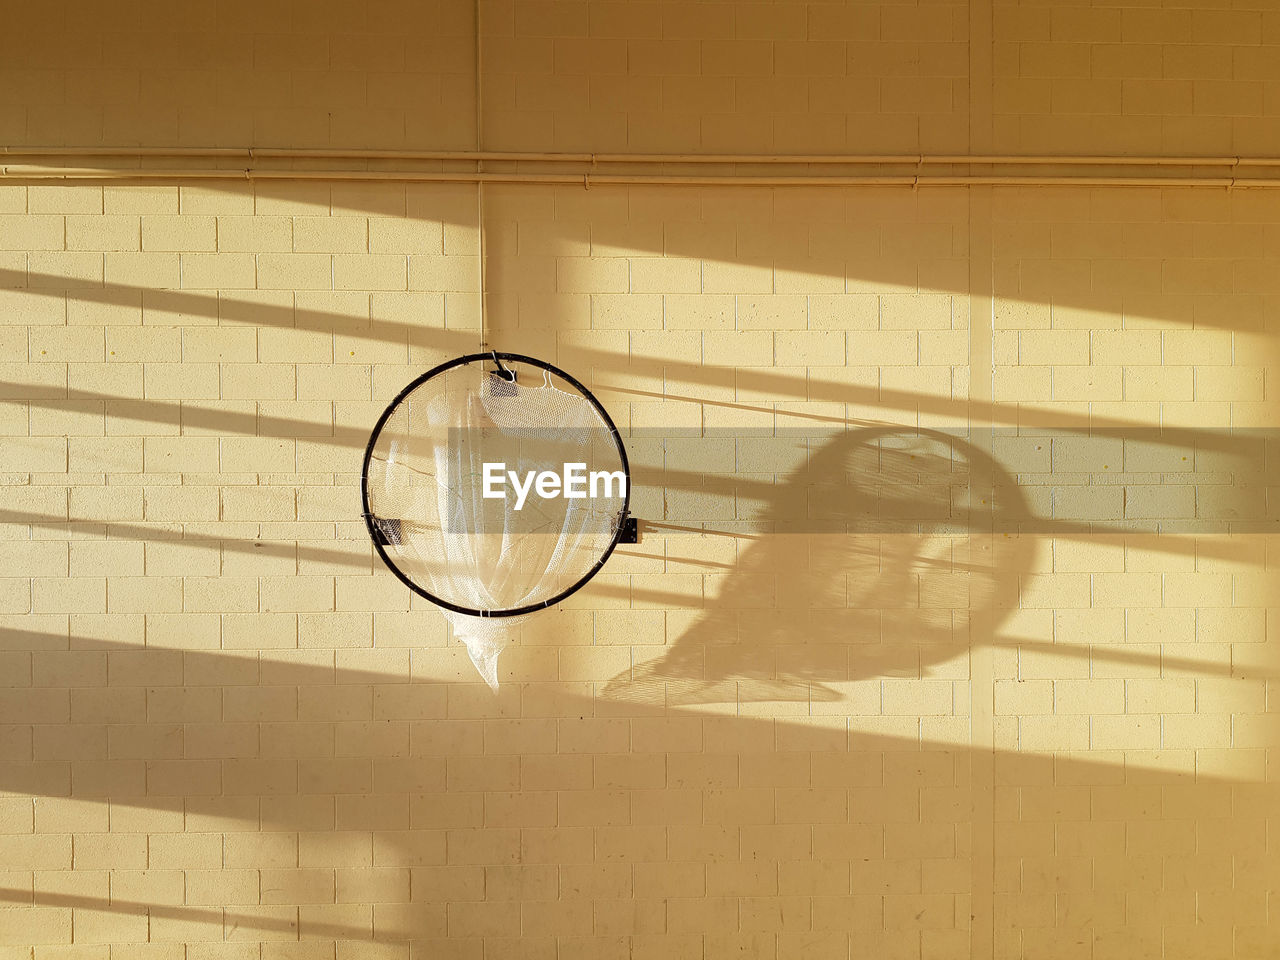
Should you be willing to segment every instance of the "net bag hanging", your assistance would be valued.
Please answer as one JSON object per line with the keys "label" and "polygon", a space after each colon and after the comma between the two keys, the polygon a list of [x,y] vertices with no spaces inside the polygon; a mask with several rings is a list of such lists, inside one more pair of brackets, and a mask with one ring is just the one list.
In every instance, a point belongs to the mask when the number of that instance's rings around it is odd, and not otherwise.
{"label": "net bag hanging", "polygon": [[512,625],[574,593],[599,570],[620,539],[629,503],[629,468],[620,435],[600,404],[577,380],[550,364],[520,355],[493,353],[460,357],[417,378],[393,400],[376,425],[365,453],[362,489],[365,517],[377,551],[393,572],[416,593],[439,605],[486,683],[497,688],[497,658],[508,643]]}

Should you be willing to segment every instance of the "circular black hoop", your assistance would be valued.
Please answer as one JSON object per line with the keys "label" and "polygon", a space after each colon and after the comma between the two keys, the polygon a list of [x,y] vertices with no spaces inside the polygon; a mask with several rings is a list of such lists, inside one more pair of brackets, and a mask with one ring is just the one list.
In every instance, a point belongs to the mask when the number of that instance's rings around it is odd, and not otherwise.
{"label": "circular black hoop", "polygon": [[[460,614],[486,618],[509,617],[541,611],[562,601],[580,589],[599,572],[623,537],[629,511],[631,480],[630,467],[623,441],[613,421],[597,398],[577,379],[550,363],[521,354],[492,351],[462,356],[438,366],[421,375],[408,384],[392,399],[375,424],[366,447],[362,463],[361,492],[363,516],[376,552],[392,573],[414,593],[439,606]],[[589,401],[605,423],[617,449],[625,477],[622,509],[618,517],[613,538],[599,559],[583,577],[556,596],[542,602],[508,610],[486,611],[456,605],[433,595],[406,576],[389,556],[379,539],[369,501],[369,471],[374,449],[382,429],[402,400],[425,382],[451,369],[478,361],[482,362],[494,360],[500,368],[503,360],[531,366],[546,371],[570,384]]]}

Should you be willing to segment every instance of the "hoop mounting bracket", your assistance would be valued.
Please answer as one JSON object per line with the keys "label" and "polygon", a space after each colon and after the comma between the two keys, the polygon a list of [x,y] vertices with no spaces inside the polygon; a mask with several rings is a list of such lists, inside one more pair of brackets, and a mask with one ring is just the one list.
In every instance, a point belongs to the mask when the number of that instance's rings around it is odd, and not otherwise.
{"label": "hoop mounting bracket", "polygon": [[635,544],[639,542],[639,519],[631,516],[627,516],[622,519],[621,530],[618,540],[620,544]]}
{"label": "hoop mounting bracket", "polygon": [[517,378],[515,371],[507,368],[502,363],[497,351],[493,349],[491,356],[496,367],[496,370],[490,371],[493,376],[496,376],[509,383],[515,383]]}

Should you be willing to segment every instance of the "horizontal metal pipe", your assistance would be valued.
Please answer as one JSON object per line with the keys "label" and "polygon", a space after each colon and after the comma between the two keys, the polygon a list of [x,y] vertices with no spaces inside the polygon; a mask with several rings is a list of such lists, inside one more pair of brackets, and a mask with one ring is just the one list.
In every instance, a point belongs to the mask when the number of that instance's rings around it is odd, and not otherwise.
{"label": "horizontal metal pipe", "polygon": [[7,179],[30,180],[151,180],[250,179],[250,171],[242,167],[219,169],[169,169],[62,167],[15,165],[0,166],[0,177]]}
{"label": "horizontal metal pipe", "polygon": [[716,154],[690,153],[644,154],[531,151],[370,150],[353,148],[191,147],[126,147],[0,146],[0,155],[16,157],[58,156],[63,157],[216,157],[292,159],[343,159],[433,161],[492,161],[615,164],[684,164],[935,165],[944,164],[1102,166],[1280,166],[1280,157],[1049,155],[907,154],[866,155],[846,154]]}
{"label": "horizontal metal pipe", "polygon": [[0,155],[20,157],[45,156],[124,157],[136,158],[151,157],[225,157],[248,158],[253,154],[249,148],[212,148],[206,147],[186,148],[182,147],[162,148],[120,147],[66,147],[52,146],[48,147],[0,146]]}
{"label": "horizontal metal pipe", "polygon": [[591,186],[620,185],[772,186],[968,186],[975,185],[1058,186],[1251,187],[1280,187],[1280,176],[1256,178],[1087,175],[999,175],[773,176],[710,174],[594,174],[485,171],[349,170],[310,170],[235,168],[173,169],[60,167],[25,165],[0,166],[0,178],[31,181],[284,180],[538,184]]}

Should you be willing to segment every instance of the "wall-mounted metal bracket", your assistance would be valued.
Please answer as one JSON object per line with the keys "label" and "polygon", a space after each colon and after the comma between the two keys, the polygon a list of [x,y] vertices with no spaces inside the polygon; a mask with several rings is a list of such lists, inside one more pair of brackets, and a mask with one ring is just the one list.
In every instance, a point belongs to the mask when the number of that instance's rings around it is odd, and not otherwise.
{"label": "wall-mounted metal bracket", "polygon": [[493,396],[514,396],[517,392],[517,372],[503,365],[496,351],[492,351],[491,355],[496,368],[489,371],[490,380],[488,386]]}
{"label": "wall-mounted metal bracket", "polygon": [[635,544],[639,542],[639,520],[635,517],[628,516],[623,518],[621,531],[618,542],[622,544]]}
{"label": "wall-mounted metal bracket", "polygon": [[516,372],[504,366],[500,359],[496,350],[490,352],[496,369],[490,372],[490,374],[510,383],[515,383],[517,378]]}
{"label": "wall-mounted metal bracket", "polygon": [[372,536],[377,543],[383,546],[401,545],[401,519],[395,519],[381,518],[366,514],[366,518],[371,521],[370,526]]}

